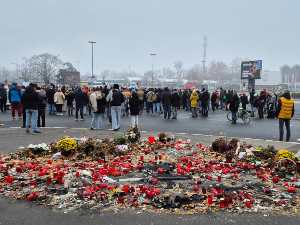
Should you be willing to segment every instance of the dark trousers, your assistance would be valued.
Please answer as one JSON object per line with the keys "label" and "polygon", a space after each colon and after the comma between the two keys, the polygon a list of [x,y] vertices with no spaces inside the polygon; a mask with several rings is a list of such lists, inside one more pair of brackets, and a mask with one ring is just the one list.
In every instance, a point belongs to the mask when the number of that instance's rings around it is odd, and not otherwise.
{"label": "dark trousers", "polygon": [[23,120],[23,127],[27,126],[26,125],[26,109],[23,108],[22,110]]}
{"label": "dark trousers", "polygon": [[171,106],[163,106],[164,114],[164,119],[166,119],[168,115],[168,119],[170,118],[171,114]]}
{"label": "dark trousers", "polygon": [[242,107],[245,111],[246,109],[246,104],[242,104]]}
{"label": "dark trousers", "polygon": [[0,99],[0,108],[1,112],[6,111],[6,106],[7,98],[3,98],[5,99]]}
{"label": "dark trousers", "polygon": [[18,115],[21,119],[22,115],[21,117],[22,111],[22,103],[20,102],[11,102],[11,105],[12,117],[15,118],[15,111],[17,108],[18,114]]}
{"label": "dark trousers", "polygon": [[208,115],[207,104],[203,104],[201,105],[202,109],[202,114],[201,112],[202,116],[207,116]]}
{"label": "dark trousers", "polygon": [[259,118],[264,118],[263,114],[264,110],[264,104],[261,104],[258,109]]}
{"label": "dark trousers", "polygon": [[279,141],[282,141],[283,139],[284,129],[283,131],[284,122],[285,124],[287,133],[286,136],[286,141],[289,141],[290,139],[290,119],[283,119],[279,118],[279,135],[280,133]]}
{"label": "dark trousers", "polygon": [[150,109],[153,114],[153,102],[147,102],[146,109],[147,113],[150,113]]}
{"label": "dark trousers", "polygon": [[58,113],[62,113],[62,110],[63,104],[56,104],[56,110]]}
{"label": "dark trousers", "polygon": [[140,113],[142,113],[144,106],[144,100],[139,100],[140,109]]}
{"label": "dark trousers", "polygon": [[80,114],[82,120],[83,118],[83,112],[84,104],[76,104],[75,118],[78,119],[78,112],[80,109]]}
{"label": "dark trousers", "polygon": [[211,102],[213,112],[214,110],[215,112],[216,104],[215,102]]}
{"label": "dark trousers", "polygon": [[42,127],[45,127],[45,108],[39,108],[38,111],[38,115],[37,126],[40,127],[41,127],[40,120],[42,120]]}

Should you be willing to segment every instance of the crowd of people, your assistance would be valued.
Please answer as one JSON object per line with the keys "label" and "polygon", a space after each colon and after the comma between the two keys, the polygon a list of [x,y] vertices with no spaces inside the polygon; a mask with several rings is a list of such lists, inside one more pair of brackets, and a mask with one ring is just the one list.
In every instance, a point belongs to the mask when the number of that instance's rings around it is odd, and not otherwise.
{"label": "crowd of people", "polygon": [[[199,117],[208,117],[210,110],[213,114],[216,110],[230,110],[232,114],[232,124],[236,124],[237,114],[240,108],[249,112],[251,117],[255,119],[264,118],[264,114],[267,114],[267,118],[281,118],[284,113],[281,113],[282,107],[286,107],[286,101],[281,98],[279,99],[276,93],[268,93],[265,88],[258,95],[253,88],[247,93],[238,94],[231,90],[223,90],[222,86],[219,90],[210,91],[203,88],[202,90],[176,89],[171,90],[167,86],[163,89],[159,88],[139,89],[120,88],[118,84],[113,85],[109,90],[107,86],[94,88],[80,87],[71,87],[67,86],[57,87],[53,84],[48,87],[44,86],[40,87],[32,83],[26,88],[13,83],[9,89],[0,82],[0,108],[3,113],[7,110],[6,102],[10,102],[13,121],[16,120],[15,112],[17,112],[19,120],[23,120],[23,128],[26,128],[26,133],[29,133],[30,120],[33,118],[33,132],[39,134],[38,127],[45,127],[45,113],[47,106],[49,115],[63,116],[63,112],[67,112],[68,116],[74,116],[77,122],[80,114],[80,121],[85,121],[84,115],[93,115],[91,123],[90,129],[96,129],[95,123],[97,119],[97,129],[101,129],[102,125],[102,119],[106,114],[112,126],[112,129],[116,131],[120,129],[121,121],[121,116],[131,116],[131,127],[138,126],[138,117],[143,114],[144,108],[147,115],[158,116],[163,115],[163,120],[177,119],[177,113],[179,109],[188,110],[193,118]],[[292,117],[294,112],[294,108],[287,107],[291,112],[279,121],[280,125],[280,140],[282,140],[283,125],[285,122],[287,129],[287,142],[290,138],[290,132],[288,119]],[[282,96],[290,102],[293,102],[289,92],[285,91]]]}

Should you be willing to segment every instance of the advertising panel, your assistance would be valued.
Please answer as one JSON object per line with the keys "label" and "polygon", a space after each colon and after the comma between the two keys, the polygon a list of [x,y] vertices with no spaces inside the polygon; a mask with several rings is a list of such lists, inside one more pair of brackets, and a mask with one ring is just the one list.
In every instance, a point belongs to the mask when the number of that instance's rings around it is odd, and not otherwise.
{"label": "advertising panel", "polygon": [[255,61],[243,61],[241,64],[241,79],[261,79],[262,61],[263,60],[257,60]]}
{"label": "advertising panel", "polygon": [[73,84],[80,83],[80,73],[78,72],[66,72],[65,79],[65,83],[68,84]]}

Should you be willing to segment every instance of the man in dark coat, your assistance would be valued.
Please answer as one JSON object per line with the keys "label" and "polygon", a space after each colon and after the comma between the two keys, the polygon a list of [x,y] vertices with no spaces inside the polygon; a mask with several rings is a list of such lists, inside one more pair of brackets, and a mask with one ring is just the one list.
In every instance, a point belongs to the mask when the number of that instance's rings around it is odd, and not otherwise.
{"label": "man in dark coat", "polygon": [[184,90],[182,96],[182,100],[181,98],[182,102],[182,109],[185,109],[187,106],[187,92],[188,91]]}
{"label": "man in dark coat", "polygon": [[85,94],[82,91],[80,86],[74,94],[75,104],[76,102],[75,109],[75,121],[78,121],[78,111],[80,110],[81,121],[82,121],[86,120],[83,117],[83,109],[85,104],[86,98]]}
{"label": "man in dark coat", "polygon": [[228,90],[228,93],[226,93],[226,111],[228,111],[228,107],[227,109],[228,104],[230,104],[232,100],[233,95],[232,92],[233,91]]}
{"label": "man in dark coat", "polygon": [[201,117],[208,117],[208,103],[207,105],[209,98],[209,94],[207,89],[206,91],[204,87],[202,90],[201,98],[200,98],[202,110],[202,113]]}
{"label": "man in dark coat", "polygon": [[165,86],[164,91],[162,95],[162,101],[164,113],[164,115],[163,119],[166,120],[168,114],[168,119],[170,119],[171,113],[171,94],[167,86],[166,88]]}
{"label": "man in dark coat", "polygon": [[26,88],[24,93],[22,97],[22,102],[26,111],[26,127],[25,131],[27,135],[28,134],[30,133],[30,129],[31,117],[33,121],[32,129],[34,134],[41,133],[37,128],[38,110],[38,105],[40,101],[40,97],[38,93],[35,90],[37,86],[36,84],[30,83],[31,84],[27,87]]}
{"label": "man in dark coat", "polygon": [[211,96],[211,103],[213,112],[215,112],[216,104],[217,96],[216,92],[213,92]]}
{"label": "man in dark coat", "polygon": [[239,99],[236,92],[235,94],[234,92],[234,94],[231,99],[230,106],[231,107],[229,107],[232,114],[232,122],[230,123],[235,124],[236,124],[237,117],[237,113],[239,106]]}
{"label": "man in dark coat", "polygon": [[129,99],[130,112],[131,118],[131,127],[139,126],[138,125],[138,116],[140,113],[140,101],[139,96],[136,91],[133,91],[131,97]]}
{"label": "man in dark coat", "polygon": [[6,112],[6,106],[7,96],[7,92],[6,88],[5,88],[3,83],[0,83],[0,108],[1,112]]}
{"label": "man in dark coat", "polygon": [[177,119],[177,111],[179,105],[180,107],[180,97],[178,91],[177,93],[177,89],[174,89],[174,90],[171,97],[172,111],[172,119]]}
{"label": "man in dark coat", "polygon": [[55,109],[54,95],[55,93],[54,85],[50,85],[50,87],[46,92],[46,96],[48,100],[48,109],[49,115],[55,115],[54,111]]}

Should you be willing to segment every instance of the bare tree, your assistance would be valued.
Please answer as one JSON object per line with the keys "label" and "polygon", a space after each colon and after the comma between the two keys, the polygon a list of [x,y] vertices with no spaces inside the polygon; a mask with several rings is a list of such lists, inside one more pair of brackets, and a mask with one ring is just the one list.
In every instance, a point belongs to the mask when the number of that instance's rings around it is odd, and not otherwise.
{"label": "bare tree", "polygon": [[165,78],[172,79],[176,78],[176,73],[172,70],[169,68],[163,68],[161,72],[161,75]]}
{"label": "bare tree", "polygon": [[187,70],[186,75],[186,79],[190,81],[195,81],[199,83],[202,83],[203,79],[203,70],[201,66],[199,65],[201,64],[197,64],[195,65],[191,68]]}
{"label": "bare tree", "polygon": [[219,80],[231,80],[232,78],[231,73],[230,75],[229,69],[226,63],[221,61],[211,61],[208,69],[209,77],[209,78],[216,81]]}
{"label": "bare tree", "polygon": [[47,53],[43,53],[45,54],[36,55],[32,56],[30,60],[32,61],[33,69],[36,74],[37,72],[38,77],[42,77],[41,78],[44,82],[46,85],[50,84],[51,79],[55,78],[56,71],[63,65],[62,61],[57,57],[59,57],[57,54],[57,56]]}
{"label": "bare tree", "polygon": [[179,87],[180,86],[182,82],[182,78],[183,78],[185,74],[185,70],[183,68],[183,62],[179,61],[175,62],[174,63],[174,68],[176,69],[177,75],[177,87]]}
{"label": "bare tree", "polygon": [[23,57],[23,63],[21,64],[17,64],[16,67],[17,70],[20,74],[21,76],[19,77],[25,81],[23,82],[29,82],[34,76],[33,64],[31,58],[29,58],[26,56],[27,57]]}

